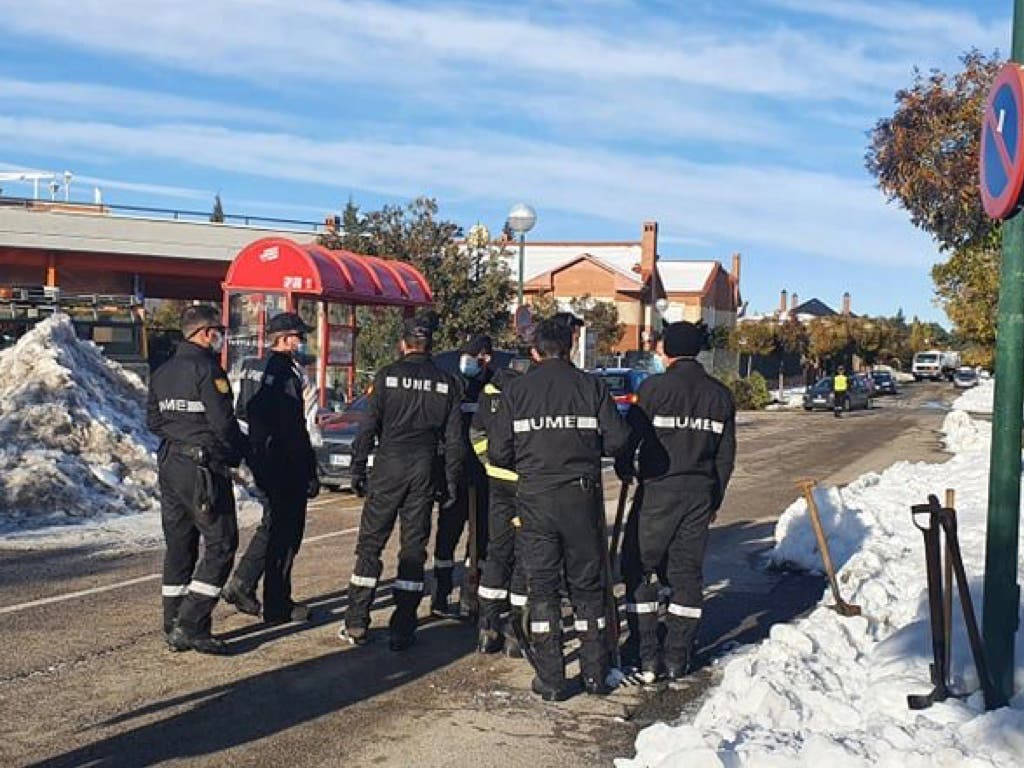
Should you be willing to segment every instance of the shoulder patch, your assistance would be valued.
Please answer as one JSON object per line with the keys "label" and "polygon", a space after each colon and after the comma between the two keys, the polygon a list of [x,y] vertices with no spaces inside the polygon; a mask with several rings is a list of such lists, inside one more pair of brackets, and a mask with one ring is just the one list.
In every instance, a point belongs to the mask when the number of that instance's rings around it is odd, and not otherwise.
{"label": "shoulder patch", "polygon": [[216,378],[213,383],[218,392],[222,394],[226,395],[230,393],[230,385],[227,379],[223,378]]}

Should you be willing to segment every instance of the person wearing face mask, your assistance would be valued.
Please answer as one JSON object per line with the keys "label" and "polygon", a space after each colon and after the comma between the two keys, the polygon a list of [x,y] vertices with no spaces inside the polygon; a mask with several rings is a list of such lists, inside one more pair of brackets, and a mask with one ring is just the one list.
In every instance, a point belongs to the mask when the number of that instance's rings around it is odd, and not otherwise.
{"label": "person wearing face mask", "polygon": [[303,538],[307,501],[319,493],[316,459],[307,428],[303,376],[301,365],[306,334],[312,331],[296,313],[282,313],[271,319],[265,327],[270,349],[259,389],[246,404],[256,483],[267,497],[262,520],[224,593],[224,598],[246,613],[259,614],[260,605],[255,595],[257,583],[263,577],[263,617],[269,624],[310,619],[310,608],[292,600],[291,570]]}
{"label": "person wearing face mask", "polygon": [[[627,590],[627,616],[631,636],[625,649],[638,661],[643,682],[653,683],[662,671],[672,681],[686,675],[702,612],[702,568],[709,527],[720,507],[733,470],[736,450],[734,401],[729,389],[707,373],[696,358],[706,344],[707,332],[703,325],[677,321],[666,326],[658,350],[670,363],[665,373],[650,376],[640,385],[637,402],[626,415],[633,433],[628,449],[616,462],[616,473],[625,483],[635,475],[634,456],[638,452],[640,494],[627,522],[622,555],[622,569]],[[663,647],[659,649],[658,626],[659,598],[655,577],[672,591],[665,618],[666,631]]]}
{"label": "person wearing face mask", "polygon": [[449,600],[453,585],[452,578],[455,550],[469,517],[472,496],[475,515],[475,542],[467,543],[467,549],[475,546],[479,569],[486,557],[488,505],[488,483],[485,469],[472,449],[470,431],[474,415],[477,411],[481,393],[493,374],[489,366],[493,351],[490,336],[478,335],[470,339],[461,351],[459,367],[465,391],[460,407],[462,418],[462,436],[466,454],[465,469],[455,497],[444,500],[439,516],[434,556],[435,592],[432,601],[431,611],[435,616],[447,618],[469,618],[475,611],[475,584],[467,583],[460,596],[461,605],[450,605]]}
{"label": "person wearing face mask", "polygon": [[[232,390],[217,357],[225,338],[218,308],[197,304],[183,310],[180,326],[185,340],[177,348],[173,357],[154,372],[151,378],[147,410],[147,425],[160,439],[158,460],[162,523],[166,545],[162,586],[165,641],[172,650],[217,654],[227,653],[226,644],[211,634],[211,614],[229,574],[238,542],[238,530],[230,468],[238,467],[244,457],[252,466],[248,445],[234,416]],[[202,557],[198,556],[202,539]]]}

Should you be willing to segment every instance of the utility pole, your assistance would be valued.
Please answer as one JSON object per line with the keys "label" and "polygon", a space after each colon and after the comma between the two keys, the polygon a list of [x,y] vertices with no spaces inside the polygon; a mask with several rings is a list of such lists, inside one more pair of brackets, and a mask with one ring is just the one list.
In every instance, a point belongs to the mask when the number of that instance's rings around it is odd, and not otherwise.
{"label": "utility pole", "polygon": [[[991,690],[986,690],[986,704],[989,709],[1006,705],[1014,694],[1014,645],[1020,607],[1020,591],[1017,583],[1021,464],[1022,406],[1024,402],[1024,215],[1019,211],[1002,224],[1002,259],[998,308],[995,393],[992,436],[983,605],[983,637],[991,675]],[[1015,0],[1011,61],[1024,64],[1024,0]]]}

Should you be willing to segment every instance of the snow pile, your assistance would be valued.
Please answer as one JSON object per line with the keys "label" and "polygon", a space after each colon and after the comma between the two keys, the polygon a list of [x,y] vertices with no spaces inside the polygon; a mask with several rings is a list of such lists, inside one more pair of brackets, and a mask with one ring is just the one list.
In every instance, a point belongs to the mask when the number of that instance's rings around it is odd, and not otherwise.
{"label": "snow pile", "polygon": [[145,426],[146,390],[139,378],[104,356],[96,345],[78,339],[68,316],[58,315],[42,321],[10,348],[0,353],[0,541],[5,546],[34,547],[117,541],[148,545],[161,540],[156,457],[157,440]]}
{"label": "snow pile", "polygon": [[773,400],[773,404],[768,406],[766,410],[798,409],[803,407],[803,396],[806,390],[805,386],[797,388],[787,388],[780,391],[778,388],[771,390]]}
{"label": "snow pile", "polygon": [[[1017,766],[1024,755],[1024,694],[1018,694],[1007,709],[985,713],[958,603],[955,607],[952,672],[954,690],[975,691],[967,701],[952,700],[917,713],[907,708],[906,694],[928,692],[931,651],[922,536],[912,523],[909,508],[950,487],[956,491],[960,541],[977,609],[980,613],[989,452],[978,449],[983,426],[971,434],[966,413],[946,418],[947,439],[958,451],[946,464],[899,462],[881,473],[868,473],[843,489],[819,489],[816,497],[845,599],[862,607],[864,616],[844,619],[830,609],[830,592],[810,615],[792,623],[775,625],[766,641],[738,652],[726,662],[721,685],[712,691],[691,724],[651,726],[638,735],[636,759],[615,761],[618,768],[761,766],[786,767],[825,764],[836,766]],[[776,528],[775,563],[819,570],[822,564],[802,499],[787,508]],[[1016,688],[1024,691],[1024,633],[1017,633]]]}
{"label": "snow pile", "polygon": [[992,413],[994,400],[994,378],[980,379],[977,385],[967,390],[955,400],[952,406],[953,409],[978,413]]}

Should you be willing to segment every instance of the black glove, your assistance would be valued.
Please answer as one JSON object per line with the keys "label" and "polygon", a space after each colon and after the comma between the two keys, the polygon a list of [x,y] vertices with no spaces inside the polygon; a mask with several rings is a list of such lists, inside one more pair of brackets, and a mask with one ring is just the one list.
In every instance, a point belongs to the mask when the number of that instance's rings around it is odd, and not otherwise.
{"label": "black glove", "polygon": [[315,475],[308,481],[306,496],[307,494],[307,499],[314,499],[319,495],[321,486],[317,476]]}
{"label": "black glove", "polygon": [[359,475],[354,477],[353,475],[351,487],[356,496],[363,499],[367,493],[367,479],[365,475]]}
{"label": "black glove", "polygon": [[634,480],[636,472],[632,461],[628,459],[620,458],[616,459],[614,469],[619,480],[624,483],[629,484]]}
{"label": "black glove", "polygon": [[442,509],[449,509],[455,505],[458,497],[458,485],[453,483],[449,483],[446,494],[442,504]]}

